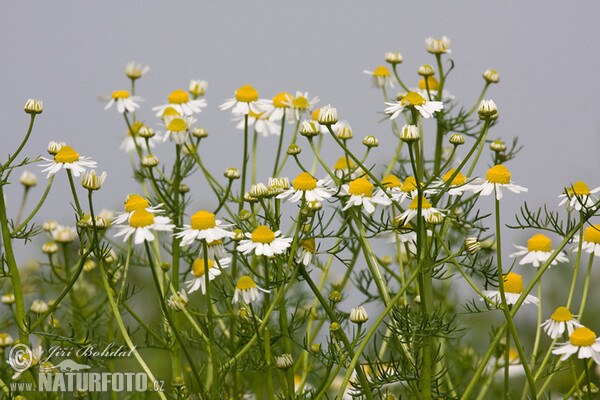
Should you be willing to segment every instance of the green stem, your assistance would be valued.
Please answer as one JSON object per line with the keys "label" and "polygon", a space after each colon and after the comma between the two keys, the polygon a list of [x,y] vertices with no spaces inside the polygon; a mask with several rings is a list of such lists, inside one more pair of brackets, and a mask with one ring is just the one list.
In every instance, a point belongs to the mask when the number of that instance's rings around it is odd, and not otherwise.
{"label": "green stem", "polygon": [[284,135],[285,119],[286,114],[284,110],[283,116],[281,122],[281,126],[279,139],[278,144],[278,148],[275,161],[273,172],[273,177],[277,177],[278,167],[280,157],[281,153],[283,138]]}
{"label": "green stem", "polygon": [[28,130],[23,140],[13,155],[9,157],[8,161],[0,168],[0,172],[2,172],[7,169],[10,165],[16,158],[19,154],[27,142],[32,131],[32,130],[34,123],[35,118],[37,114],[33,113],[31,114],[30,115],[30,121],[29,125]]}
{"label": "green stem", "polygon": [[[574,291],[579,269],[581,258],[582,252],[582,248],[584,233],[584,225],[580,223],[579,241],[578,246],[578,250],[576,259],[576,263],[574,268],[573,277],[569,294],[567,302],[566,308],[570,308],[571,303],[573,299]],[[583,211],[580,211],[580,221],[584,220],[583,215]]]}
{"label": "green stem", "polygon": [[13,237],[22,229],[26,226],[29,222],[37,213],[43,204],[49,192],[52,185],[54,178],[54,174],[49,180],[45,191],[40,200],[34,209],[26,219],[19,225],[15,228],[11,234],[11,237]]}
{"label": "green stem", "polygon": [[581,301],[580,308],[578,314],[580,321],[582,318],[586,303],[589,287],[590,282],[592,265],[593,265],[594,254],[593,251],[590,255],[587,269],[586,273],[586,277],[584,285],[584,288]]}
{"label": "green stem", "polygon": [[246,183],[246,179],[248,156],[248,113],[244,117],[244,139],[243,160],[243,164],[241,182],[241,188],[239,204],[239,213],[243,208]]}

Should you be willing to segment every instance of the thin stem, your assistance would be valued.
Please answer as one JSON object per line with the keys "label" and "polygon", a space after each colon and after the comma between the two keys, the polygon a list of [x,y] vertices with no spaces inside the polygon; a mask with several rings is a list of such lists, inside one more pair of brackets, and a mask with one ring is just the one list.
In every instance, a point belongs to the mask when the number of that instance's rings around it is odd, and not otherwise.
{"label": "thin stem", "polygon": [[13,155],[9,157],[8,161],[0,168],[0,172],[2,172],[7,169],[10,165],[16,158],[19,154],[27,142],[32,131],[32,130],[34,123],[35,118],[37,114],[31,112],[30,117],[30,121],[29,125],[28,130],[23,140]]}
{"label": "thin stem", "polygon": [[78,198],[75,188],[73,179],[72,174],[70,169],[66,170],[70,186],[74,200],[79,218],[83,217],[83,214]]}
{"label": "thin stem", "polygon": [[580,306],[578,314],[580,320],[582,318],[586,303],[589,287],[593,262],[594,256],[595,256],[593,251],[590,255],[587,269],[586,273],[586,277]]}
{"label": "thin stem", "polygon": [[278,143],[278,148],[275,161],[273,172],[273,177],[277,177],[278,167],[280,157],[281,153],[283,138],[284,135],[285,119],[286,116],[285,109],[283,115],[281,122],[280,135]]}
{"label": "thin stem", "polygon": [[29,222],[37,213],[45,201],[48,194],[53,183],[54,175],[52,175],[49,180],[47,185],[45,191],[40,200],[34,209],[26,219],[19,225],[14,229],[11,235],[13,237],[22,229],[26,226]]}

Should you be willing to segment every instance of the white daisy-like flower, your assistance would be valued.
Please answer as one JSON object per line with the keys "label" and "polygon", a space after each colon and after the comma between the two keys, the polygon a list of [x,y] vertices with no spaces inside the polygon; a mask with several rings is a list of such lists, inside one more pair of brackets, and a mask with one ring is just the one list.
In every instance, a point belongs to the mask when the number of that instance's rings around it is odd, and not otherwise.
{"label": "white daisy-like flower", "polygon": [[308,238],[310,239],[305,239],[300,242],[297,252],[295,256],[295,260],[297,263],[301,263],[306,266],[307,266],[311,263],[316,251],[316,246],[314,238]]}
{"label": "white daisy-like flower", "polygon": [[176,294],[170,296],[167,301],[167,306],[173,310],[176,311],[180,311],[184,308],[185,308],[188,302],[188,298],[187,294],[184,289],[182,289],[178,291],[177,290]]}
{"label": "white daisy-like flower", "polygon": [[388,68],[384,66],[379,66],[373,71],[363,70],[364,73],[372,76],[372,86],[378,88],[384,88],[388,87],[393,88],[394,86],[394,81]]}
{"label": "white daisy-like flower", "polygon": [[[412,251],[417,240],[417,234],[414,228],[410,222],[406,222],[399,217],[394,218],[394,223],[397,224],[396,228],[380,232],[374,237],[385,240],[385,243],[397,243],[403,244],[407,243],[411,251]],[[432,234],[428,229],[428,235]]]}
{"label": "white daisy-like flower", "polygon": [[[590,254],[594,253],[594,256],[600,257],[600,225],[593,225],[586,228],[584,232],[583,240],[582,245],[582,250]],[[579,235],[575,235],[574,240],[575,245],[572,249],[576,251],[578,248],[578,244],[580,239]]]}
{"label": "white daisy-like flower", "polygon": [[350,172],[354,170],[356,165],[354,163],[349,157],[341,156],[334,165],[333,170],[334,168],[334,174],[339,178],[348,177],[346,178],[354,179],[356,176],[355,172]]}
{"label": "white daisy-like flower", "polygon": [[[148,148],[146,138],[138,136],[138,132],[144,125],[141,121],[136,121],[131,128],[127,130],[127,134],[123,138],[120,146],[120,150],[128,152],[136,151],[137,147],[148,152]],[[155,139],[152,137],[148,139],[148,143],[150,148],[155,148]]]}
{"label": "white daisy-like flower", "polygon": [[276,254],[282,254],[291,244],[293,238],[281,237],[281,231],[273,232],[270,228],[264,225],[260,225],[251,233],[245,233],[246,239],[241,240],[237,249],[245,254],[247,254],[253,251],[257,256],[264,255],[270,257]]}
{"label": "white daisy-like flower", "polygon": [[[261,134],[264,138],[273,135],[280,135],[280,127],[275,122],[271,121],[269,117],[266,112],[260,114],[256,114],[251,109],[248,115],[248,127],[254,127],[256,132]],[[241,130],[245,130],[245,117],[242,113],[234,116],[233,121],[237,122],[236,123],[236,128]]]}
{"label": "white daisy-like flower", "polygon": [[315,201],[324,201],[332,196],[331,189],[327,186],[331,181],[328,179],[324,179],[318,180],[314,178],[308,172],[301,172],[292,182],[292,187],[284,191],[276,197],[279,199],[289,200],[291,202],[296,202],[300,200],[304,197],[306,201],[310,202]]}
{"label": "white daisy-like flower", "polygon": [[203,96],[206,92],[208,86],[208,82],[204,80],[191,80],[188,87],[188,92],[194,96],[196,97]]}
{"label": "white daisy-like flower", "polygon": [[577,353],[579,359],[585,359],[592,358],[596,364],[600,364],[600,338],[597,338],[593,331],[586,327],[577,327],[570,335],[569,342],[558,344],[552,352],[553,354],[562,355],[561,360],[563,361],[567,359],[572,355]]}
{"label": "white daisy-like flower", "polygon": [[469,185],[469,189],[476,193],[485,196],[489,195],[495,191],[497,200],[502,199],[502,188],[505,188],[514,193],[528,192],[528,189],[511,183],[511,174],[504,165],[499,164],[488,170],[486,175],[486,179],[477,178]]}
{"label": "white daisy-like flower", "polygon": [[[466,185],[466,177],[459,171],[457,174],[455,169],[450,169],[445,175],[441,178],[443,179],[432,182],[431,187],[433,190],[438,191],[443,187],[448,186],[448,190],[446,192],[449,196],[462,195],[466,191],[471,189],[470,186]],[[450,181],[452,182],[448,182],[452,177],[456,173],[456,176]],[[425,192],[431,193],[429,189]]]}
{"label": "white daisy-like flower", "polygon": [[365,211],[370,214],[374,212],[375,208],[374,203],[386,206],[391,204],[391,200],[382,192],[377,192],[373,193],[373,189],[374,185],[364,178],[356,178],[348,184],[342,185],[341,194],[350,196],[343,209],[344,211],[353,206],[364,207]]}
{"label": "white daisy-like flower", "polygon": [[443,35],[441,39],[435,39],[430,37],[425,39],[425,46],[427,51],[432,54],[438,54],[451,53],[450,46],[450,39]]}
{"label": "white daisy-like flower", "polygon": [[62,169],[69,169],[74,177],[79,177],[81,173],[85,172],[87,168],[96,168],[97,163],[86,157],[80,156],[71,146],[62,146],[54,156],[53,160],[42,157],[41,158],[49,163],[40,165],[45,168],[41,172],[48,172],[47,178],[55,174]]}
{"label": "white daisy-like flower", "polygon": [[270,100],[265,100],[263,104],[269,105],[269,109],[266,116],[269,120],[274,121],[280,121],[283,117],[285,115],[289,123],[293,123],[295,121],[288,119],[291,119],[290,113],[293,113],[290,104],[292,103],[293,99],[292,95],[286,92],[281,92]]}
{"label": "white daisy-like flower", "polygon": [[[402,183],[399,178],[392,174],[386,176],[381,180],[381,184],[385,187],[385,191],[391,196],[393,200],[399,202],[399,198],[403,193],[401,189],[402,187]],[[382,193],[382,189],[377,187],[377,192]]]}
{"label": "white daisy-like flower", "polygon": [[134,80],[140,78],[148,72],[149,72],[150,68],[148,65],[144,66],[143,67],[141,63],[136,63],[132,61],[126,65],[126,70],[125,70],[127,77]]}
{"label": "white daisy-like flower", "polygon": [[[511,272],[504,275],[504,290],[507,304],[514,305],[518,300],[523,292],[523,281],[521,275]],[[499,290],[493,291],[487,290],[482,292],[491,300],[500,305],[501,303],[501,295]],[[538,305],[540,300],[536,297],[531,295],[527,295],[523,303],[524,304],[533,304]]]}
{"label": "white daisy-like flower", "polygon": [[[429,98],[434,99],[438,94],[440,84],[437,79],[433,76],[429,76],[420,80],[417,88],[411,89],[412,91],[417,92],[426,99]],[[452,100],[456,97],[451,94],[451,93],[444,89],[443,88],[441,100],[444,101]]]}
{"label": "white daisy-like flower", "polygon": [[166,131],[163,137],[163,142],[165,142],[169,139],[177,144],[181,145],[185,143],[189,136],[190,132],[190,128],[196,121],[196,119],[190,116],[186,116],[166,115],[163,120]]}
{"label": "white daisy-like flower", "polygon": [[[551,247],[551,239],[542,234],[537,234],[530,238],[526,247],[515,245],[518,251],[510,255],[510,257],[522,257],[518,265],[532,264],[535,268],[546,262],[551,255],[553,251]],[[569,261],[563,254],[559,253],[556,258],[552,261],[551,265],[556,265],[559,263],[565,263]]]}
{"label": "white daisy-like flower", "polygon": [[111,98],[108,103],[105,107],[105,110],[109,108],[114,104],[116,104],[117,110],[119,113],[123,114],[126,112],[133,112],[140,107],[137,102],[143,100],[138,96],[130,96],[128,91],[123,90],[121,91],[116,91],[112,93]]}
{"label": "white daisy-like flower", "polygon": [[[396,217],[396,223],[406,223],[414,218],[418,215],[419,201],[419,197],[415,196],[412,200],[410,204],[407,208],[403,213]],[[444,215],[440,210],[433,207],[430,203],[425,197],[421,197],[421,216],[428,221],[433,217],[435,217],[439,215],[443,216]]]}
{"label": "white daisy-like flower", "polygon": [[235,97],[227,100],[227,101],[218,107],[223,111],[232,109],[232,113],[236,115],[243,114],[247,114],[251,111],[256,114],[260,114],[267,111],[268,105],[263,101],[258,99],[258,93],[251,85],[244,85],[235,92]]}
{"label": "white daisy-like flower", "polygon": [[158,213],[163,211],[162,207],[162,203],[155,206],[149,206],[149,201],[139,195],[135,194],[131,194],[126,197],[124,205],[125,209],[125,213],[122,213],[117,216],[112,223],[117,224],[121,224],[130,219],[134,211],[138,209],[143,209],[150,213]]}
{"label": "white daisy-like flower", "polygon": [[[31,349],[31,352],[16,353],[17,355],[13,357],[9,357],[7,361],[10,366],[17,372],[12,376],[12,380],[15,380],[19,378],[23,372],[27,371],[30,368],[37,365],[41,358],[44,351],[41,346]],[[29,366],[25,369],[23,369],[24,366]]]}
{"label": "white daisy-like flower", "polygon": [[196,258],[192,265],[192,276],[186,283],[189,293],[192,293],[200,288],[202,293],[205,294],[206,290],[205,274],[206,270],[206,266],[208,266],[209,280],[210,282],[222,273],[221,269],[228,267],[231,260],[230,258],[219,260],[215,263],[213,260]]}
{"label": "white daisy-like flower", "polygon": [[[398,202],[402,203],[407,199],[415,199],[418,195],[418,191],[416,178],[412,176],[408,176],[404,181],[396,197]],[[423,183],[420,184],[423,186]]]}
{"label": "white daisy-like flower", "polygon": [[251,277],[244,275],[238,279],[233,296],[232,303],[238,303],[240,300],[240,295],[244,302],[244,303],[249,304],[259,299],[259,290],[268,294],[269,290],[261,289]]}
{"label": "white daisy-like flower", "polygon": [[[223,244],[222,240],[218,239],[220,240],[215,240],[207,243],[207,254],[204,254],[204,248],[200,246],[200,256],[204,258],[215,260],[221,260],[225,258],[230,258]],[[232,231],[232,237],[236,235]]]}
{"label": "white daisy-like flower", "polygon": [[175,234],[174,236],[181,239],[180,246],[185,247],[191,245],[196,240],[205,240],[208,242],[212,242],[226,237],[231,238],[235,234],[222,228],[223,227],[228,227],[231,225],[222,225],[222,221],[215,219],[215,215],[210,212],[201,210],[191,216],[191,225],[184,225],[184,229],[180,232]]}
{"label": "white daisy-like flower", "polygon": [[167,108],[173,108],[181,115],[186,116],[190,116],[201,111],[207,105],[205,99],[190,99],[189,94],[182,90],[174,90],[168,97],[168,103],[160,106],[155,107],[151,110],[156,111],[156,117],[161,117]]}
{"label": "white daisy-like flower", "polygon": [[281,102],[289,107],[290,107],[290,122],[295,122],[299,121],[304,113],[308,113],[312,112],[313,106],[321,100],[317,97],[310,98],[308,92],[303,92],[297,91],[296,96],[292,98],[287,98]]}
{"label": "white daisy-like flower", "polygon": [[395,119],[401,114],[406,107],[411,107],[417,110],[425,118],[432,118],[434,112],[438,112],[444,108],[443,102],[439,101],[428,101],[420,94],[416,92],[408,92],[400,101],[392,102],[388,102],[384,103],[388,106],[385,110],[385,114],[390,114],[390,119]]}
{"label": "white daisy-like flower", "polygon": [[575,329],[583,326],[566,307],[558,307],[551,316],[550,318],[540,325],[549,336],[554,339],[562,335],[566,329],[569,336],[572,334]]}
{"label": "white daisy-like flower", "polygon": [[77,237],[77,231],[75,227],[71,227],[60,225],[56,225],[50,232],[51,236],[56,242],[63,243],[70,243],[74,241]]}
{"label": "white daisy-like flower", "polygon": [[598,200],[597,196],[593,196],[591,195],[600,192],[600,187],[590,190],[586,183],[579,181],[574,184],[570,187],[566,188],[563,194],[559,195],[560,200],[559,207],[566,204],[568,208],[580,211],[583,207],[588,208],[593,206]]}
{"label": "white daisy-like flower", "polygon": [[[153,231],[173,231],[174,226],[168,217],[156,216],[142,208],[137,208],[130,216],[127,225],[121,227],[115,237],[119,237],[123,236],[123,241],[125,242],[134,234],[134,243],[137,245],[144,243],[144,241],[153,241],[155,238]],[[122,225],[126,222],[124,222],[117,225]]]}

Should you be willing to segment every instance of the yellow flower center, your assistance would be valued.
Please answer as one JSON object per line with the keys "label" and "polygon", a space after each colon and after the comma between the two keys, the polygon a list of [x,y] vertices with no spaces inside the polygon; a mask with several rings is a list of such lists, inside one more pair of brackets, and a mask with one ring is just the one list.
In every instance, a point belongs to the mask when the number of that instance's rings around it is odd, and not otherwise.
{"label": "yellow flower center", "polygon": [[439,90],[440,86],[439,82],[438,81],[435,77],[431,76],[427,77],[427,84],[426,84],[425,78],[421,79],[419,83],[419,89],[424,90],[426,90],[428,85],[429,90],[435,90],[435,91]]}
{"label": "yellow flower center", "polygon": [[380,76],[391,76],[391,74],[389,70],[384,66],[378,66],[373,73],[373,76],[379,77]]}
{"label": "yellow flower center", "polygon": [[210,246],[218,246],[223,244],[222,240],[218,239],[211,242],[208,242],[207,245]]}
{"label": "yellow flower center", "polygon": [[246,275],[245,275],[241,277],[240,277],[237,283],[235,288],[239,290],[247,290],[253,288],[257,286],[254,280],[250,277]]}
{"label": "yellow flower center", "polygon": [[197,230],[203,230],[213,228],[216,226],[215,218],[214,214],[207,211],[199,211],[191,216],[191,228]]}
{"label": "yellow flower center", "polygon": [[130,95],[128,91],[123,90],[121,91],[116,91],[111,94],[113,95],[111,95],[114,100],[128,98],[130,97]]}
{"label": "yellow flower center", "polygon": [[301,247],[310,252],[313,253],[316,251],[316,247],[315,240],[312,238],[308,239],[306,239],[301,242]]}
{"label": "yellow flower center", "polygon": [[[413,210],[418,209],[418,197],[415,197],[411,202],[411,203],[408,208]],[[426,198],[422,197],[422,201],[421,203],[422,209],[427,209],[432,207],[431,205]]]}
{"label": "yellow flower center", "polygon": [[528,251],[534,251],[551,252],[551,239],[542,234],[537,234],[539,235],[535,235],[528,240]]}
{"label": "yellow flower center", "polygon": [[149,212],[142,208],[135,210],[131,216],[129,222],[130,226],[136,228],[143,227],[154,224],[154,218],[153,214]]}
{"label": "yellow flower center", "polygon": [[179,132],[187,130],[187,125],[185,121],[181,118],[174,118],[174,119],[170,121],[167,127],[167,130],[175,132]]}
{"label": "yellow flower center", "polygon": [[501,165],[496,165],[487,171],[486,178],[487,181],[493,183],[506,184],[510,183],[511,174],[505,166]]}
{"label": "yellow flower center", "polygon": [[214,267],[214,263],[212,260],[208,260],[202,259],[197,258],[193,263],[192,266],[192,272],[196,277],[200,277],[204,275],[205,273],[206,263],[208,264],[208,268],[209,270]]}
{"label": "yellow flower center", "polygon": [[570,321],[573,319],[573,315],[569,310],[568,308],[564,307],[558,307],[555,311],[551,316],[551,317],[554,321],[561,322],[565,322]]}
{"label": "yellow flower center", "polygon": [[175,108],[171,107],[166,107],[163,112],[162,117],[162,119],[165,119],[165,117],[170,116],[180,116],[180,114]]}
{"label": "yellow flower center", "polygon": [[313,111],[311,115],[311,119],[314,121],[318,121],[320,110],[321,109],[317,109]]}
{"label": "yellow flower center", "polygon": [[301,97],[298,97],[292,101],[292,105],[296,108],[301,109],[305,109],[307,108],[309,104],[307,99],[305,97],[299,96]]}
{"label": "yellow flower center", "polygon": [[574,346],[581,347],[585,347],[593,345],[596,341],[596,337],[594,332],[588,328],[584,327],[579,327],[573,331],[573,332],[570,336],[570,343]]}
{"label": "yellow flower center", "polygon": [[63,146],[54,157],[55,162],[60,163],[72,163],[79,160],[79,153],[75,152],[73,148],[69,146]]}
{"label": "yellow flower center", "polygon": [[402,191],[407,193],[410,192],[417,190],[417,185],[416,180],[414,177],[410,176],[405,179],[405,180],[401,188]]}
{"label": "yellow flower center", "polygon": [[125,204],[125,208],[126,212],[131,212],[137,209],[144,209],[148,207],[148,201],[142,197],[138,195],[134,194],[132,194],[127,197]]}
{"label": "yellow flower center", "polygon": [[142,126],[144,126],[142,122],[140,121],[136,121],[131,128],[133,129],[128,129],[127,134],[129,136],[136,136],[139,130]]}
{"label": "yellow flower center", "polygon": [[[453,185],[457,186],[462,185],[466,182],[466,179],[462,173],[458,172],[450,184]],[[456,169],[450,169],[443,177],[443,182],[447,182],[452,176],[456,171]]]}
{"label": "yellow flower center", "polygon": [[275,107],[282,108],[286,108],[289,106],[283,103],[286,102],[292,97],[289,93],[285,92],[281,92],[272,99],[273,100],[273,104]]}
{"label": "yellow flower center", "polygon": [[516,362],[519,358],[518,352],[517,349],[511,347],[509,350],[509,363],[514,362]]}
{"label": "yellow flower center", "polygon": [[248,85],[245,85],[236,91],[236,100],[242,102],[246,102],[257,101],[258,99],[258,93],[252,86]]}
{"label": "yellow flower center", "polygon": [[402,185],[401,181],[395,176],[393,175],[387,175],[382,181],[382,185],[387,188],[392,188],[401,187]]}
{"label": "yellow flower center", "polygon": [[349,187],[348,192],[353,195],[367,197],[372,197],[373,191],[373,184],[364,178],[357,178],[349,183]]}
{"label": "yellow flower center", "polygon": [[572,187],[567,188],[569,194],[572,195],[589,195],[590,193],[589,186],[588,188],[587,184],[581,181],[577,181]]}
{"label": "yellow flower center", "polygon": [[600,244],[600,225],[593,225],[585,229],[583,240],[587,242]]}
{"label": "yellow flower center", "polygon": [[306,191],[311,190],[316,188],[317,184],[317,180],[308,173],[304,172],[300,174],[292,181],[294,189]]}
{"label": "yellow flower center", "polygon": [[504,288],[505,292],[519,294],[523,292],[523,285],[522,276],[512,272],[504,275]]}
{"label": "yellow flower center", "polygon": [[350,167],[354,167],[355,164],[350,160],[345,157],[340,157],[334,166],[334,169],[340,170],[344,169],[348,169],[348,161],[350,166]]}
{"label": "yellow flower center", "polygon": [[401,104],[405,106],[415,106],[422,105],[426,103],[426,100],[418,93],[414,92],[410,92],[404,96],[401,100]]}
{"label": "yellow flower center", "polygon": [[261,225],[254,230],[251,236],[251,240],[256,243],[260,243],[267,244],[273,242],[275,238],[275,233],[271,229],[264,225]]}
{"label": "yellow flower center", "polygon": [[189,101],[189,97],[188,93],[182,90],[174,90],[168,97],[168,102],[171,104],[181,104],[186,103]]}

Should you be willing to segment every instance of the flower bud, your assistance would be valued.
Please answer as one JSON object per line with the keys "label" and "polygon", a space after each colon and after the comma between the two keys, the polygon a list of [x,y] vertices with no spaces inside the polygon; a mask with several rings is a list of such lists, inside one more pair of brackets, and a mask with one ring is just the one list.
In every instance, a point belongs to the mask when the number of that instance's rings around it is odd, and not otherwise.
{"label": "flower bud", "polygon": [[241,221],[245,221],[251,218],[252,217],[252,213],[249,211],[244,209],[242,210],[241,210],[238,216],[239,220]]}
{"label": "flower bud", "polygon": [[14,340],[10,334],[6,333],[0,333],[0,348],[8,347],[14,343]]}
{"label": "flower bud", "polygon": [[378,147],[379,144],[378,139],[373,136],[368,136],[363,139],[363,145],[364,145],[370,148],[373,147]]}
{"label": "flower bud", "polygon": [[353,136],[352,130],[350,125],[349,124],[343,123],[344,124],[340,124],[337,130],[336,134],[338,138],[346,140],[352,138]]}
{"label": "flower bud", "polygon": [[161,264],[161,270],[165,272],[168,272],[170,269],[171,268],[170,263],[166,262],[165,262]]}
{"label": "flower bud", "polygon": [[490,145],[490,149],[496,152],[501,152],[506,150],[506,146],[503,141],[497,140],[495,141],[493,141]]}
{"label": "flower bud", "polygon": [[276,364],[279,369],[287,369],[293,366],[293,359],[291,354],[282,354],[282,355],[275,357]]}
{"label": "flower bud", "polygon": [[499,75],[495,70],[491,69],[486,69],[488,70],[484,71],[483,76],[486,81],[490,83],[498,83],[499,81]]}
{"label": "flower bud", "polygon": [[399,64],[403,62],[403,58],[400,52],[387,52],[385,55],[385,59],[387,63],[394,64]]}
{"label": "flower bud", "polygon": [[188,185],[182,183],[179,187],[179,192],[183,194],[186,193],[188,193],[190,190],[189,186],[186,186]]}
{"label": "flower bud", "polygon": [[106,172],[102,172],[101,176],[96,175],[96,170],[90,170],[92,171],[87,171],[83,174],[81,179],[81,183],[83,187],[89,190],[96,190],[100,189],[104,182],[107,176]]}
{"label": "flower bud", "polygon": [[334,323],[331,323],[330,328],[329,327],[330,332],[336,332],[340,330],[341,328],[340,324],[336,322],[332,322]]}
{"label": "flower bud", "polygon": [[481,248],[481,243],[474,237],[468,237],[464,239],[464,244],[469,254],[472,255],[476,254]]}
{"label": "flower bud", "polygon": [[224,176],[229,179],[239,179],[240,177],[240,172],[235,168],[227,168],[224,173]]}
{"label": "flower bud", "polygon": [[338,118],[337,109],[330,106],[331,105],[327,105],[323,107],[322,107],[319,112],[318,121],[321,125],[332,125],[338,122]]}
{"label": "flower bud", "polygon": [[257,183],[252,185],[251,184],[250,192],[249,192],[252,197],[254,197],[258,198],[268,196],[269,192],[268,188],[262,183]]}
{"label": "flower bud", "polygon": [[184,289],[181,289],[183,290],[179,290],[176,294],[170,296],[167,302],[168,307],[177,312],[181,311],[184,307],[185,308],[188,303],[188,297]]}
{"label": "flower bud", "polygon": [[201,127],[197,127],[192,130],[192,135],[195,137],[200,138],[204,138],[208,137],[208,133],[205,128]]}
{"label": "flower bud", "polygon": [[434,68],[430,65],[424,64],[426,65],[421,65],[418,69],[418,74],[424,77],[429,77],[434,75],[436,73],[435,72]]}
{"label": "flower bud", "polygon": [[328,297],[330,301],[334,303],[338,303],[342,301],[342,296],[340,292],[336,290],[335,290],[331,292]]}
{"label": "flower bud", "polygon": [[350,321],[357,324],[361,324],[367,321],[368,319],[368,315],[366,311],[363,306],[360,306],[356,308],[352,308],[350,314]]}
{"label": "flower bud", "polygon": [[14,303],[15,301],[15,297],[13,293],[6,293],[8,294],[4,294],[1,299],[2,303],[6,305],[10,305]]}
{"label": "flower bud", "polygon": [[321,350],[321,344],[319,343],[315,343],[311,345],[311,351],[313,351],[315,353],[319,353]]}
{"label": "flower bud", "polygon": [[96,268],[97,265],[95,261],[91,260],[87,260],[84,264],[83,268],[85,272],[89,272],[88,273],[92,271]]}
{"label": "flower bud", "polygon": [[254,196],[249,192],[246,192],[243,197],[245,202],[251,203],[255,203],[259,202],[259,198]]}
{"label": "flower bud", "polygon": [[150,168],[157,166],[159,163],[159,161],[157,157],[153,155],[146,155],[148,156],[144,156],[141,161],[141,165],[145,167]]}
{"label": "flower bud", "polygon": [[58,250],[58,246],[56,243],[52,242],[47,242],[49,243],[45,243],[42,247],[42,252],[45,254],[53,254],[57,252]]}
{"label": "flower bud", "polygon": [[208,82],[204,80],[191,80],[188,89],[189,93],[195,96],[203,96],[206,92],[208,84]]}
{"label": "flower bud", "polygon": [[31,172],[27,171],[24,171],[21,176],[20,179],[20,183],[24,185],[27,188],[34,186],[37,184],[37,179],[35,174]]}
{"label": "flower bud", "polygon": [[125,70],[127,77],[128,77],[133,80],[137,79],[141,77],[149,71],[149,66],[144,66],[144,67],[139,63],[131,62],[126,65],[126,72]]}
{"label": "flower bud", "polygon": [[[234,233],[233,240],[235,241],[239,241],[245,239],[245,235],[243,233],[240,229],[237,229],[232,232]],[[243,213],[240,213],[240,218],[242,214]],[[244,211],[249,212],[246,210],[241,210]],[[241,221],[241,218],[240,219]]]}
{"label": "flower bud", "polygon": [[31,311],[38,314],[41,314],[49,310],[48,304],[42,300],[37,299],[39,300],[34,300],[30,308]]}
{"label": "flower bud", "polygon": [[425,46],[427,51],[432,54],[441,54],[446,53],[451,51],[449,50],[450,44],[450,39],[444,36],[440,39],[434,39],[430,37],[425,40]]}
{"label": "flower bud", "polygon": [[[497,107],[493,100],[482,100],[478,108],[478,112],[481,119],[493,119],[497,118],[497,116],[498,112]],[[491,118],[494,117],[495,115],[495,118]]]}
{"label": "flower bud", "polygon": [[155,130],[150,127],[144,125],[140,127],[137,132],[137,136],[144,138],[151,138],[155,136]]}
{"label": "flower bud", "polygon": [[288,148],[287,150],[287,154],[292,156],[300,154],[301,152],[302,151],[300,147],[295,144],[291,144]]}
{"label": "flower bud", "polygon": [[43,102],[39,100],[35,100],[30,98],[31,99],[28,99],[24,108],[24,111],[29,114],[41,114],[43,111]]}
{"label": "flower bud", "polygon": [[442,223],[444,217],[442,213],[438,212],[433,212],[435,213],[432,213],[426,218],[427,222],[428,222],[433,225],[438,225]]}
{"label": "flower bud", "polygon": [[58,223],[55,221],[47,221],[43,223],[42,227],[44,231],[49,232],[57,228],[58,227]]}
{"label": "flower bud", "polygon": [[420,134],[417,126],[415,125],[404,125],[402,128],[400,139],[408,143],[418,141],[420,138]]}
{"label": "flower bud", "polygon": [[320,128],[317,122],[313,121],[305,121],[307,120],[303,121],[302,122],[300,129],[300,134],[307,137],[311,137],[320,134]]}
{"label": "flower bud", "polygon": [[62,147],[66,145],[66,143],[64,142],[60,142],[52,141],[48,143],[47,152],[51,155],[56,155]]}
{"label": "flower bud", "polygon": [[290,188],[290,182],[288,178],[286,177],[281,177],[273,178],[275,177],[270,177],[268,181],[268,185],[270,189],[277,189],[281,194],[281,192]]}
{"label": "flower bud", "polygon": [[461,145],[465,143],[465,140],[463,135],[459,133],[455,133],[450,137],[449,142],[454,145]]}

